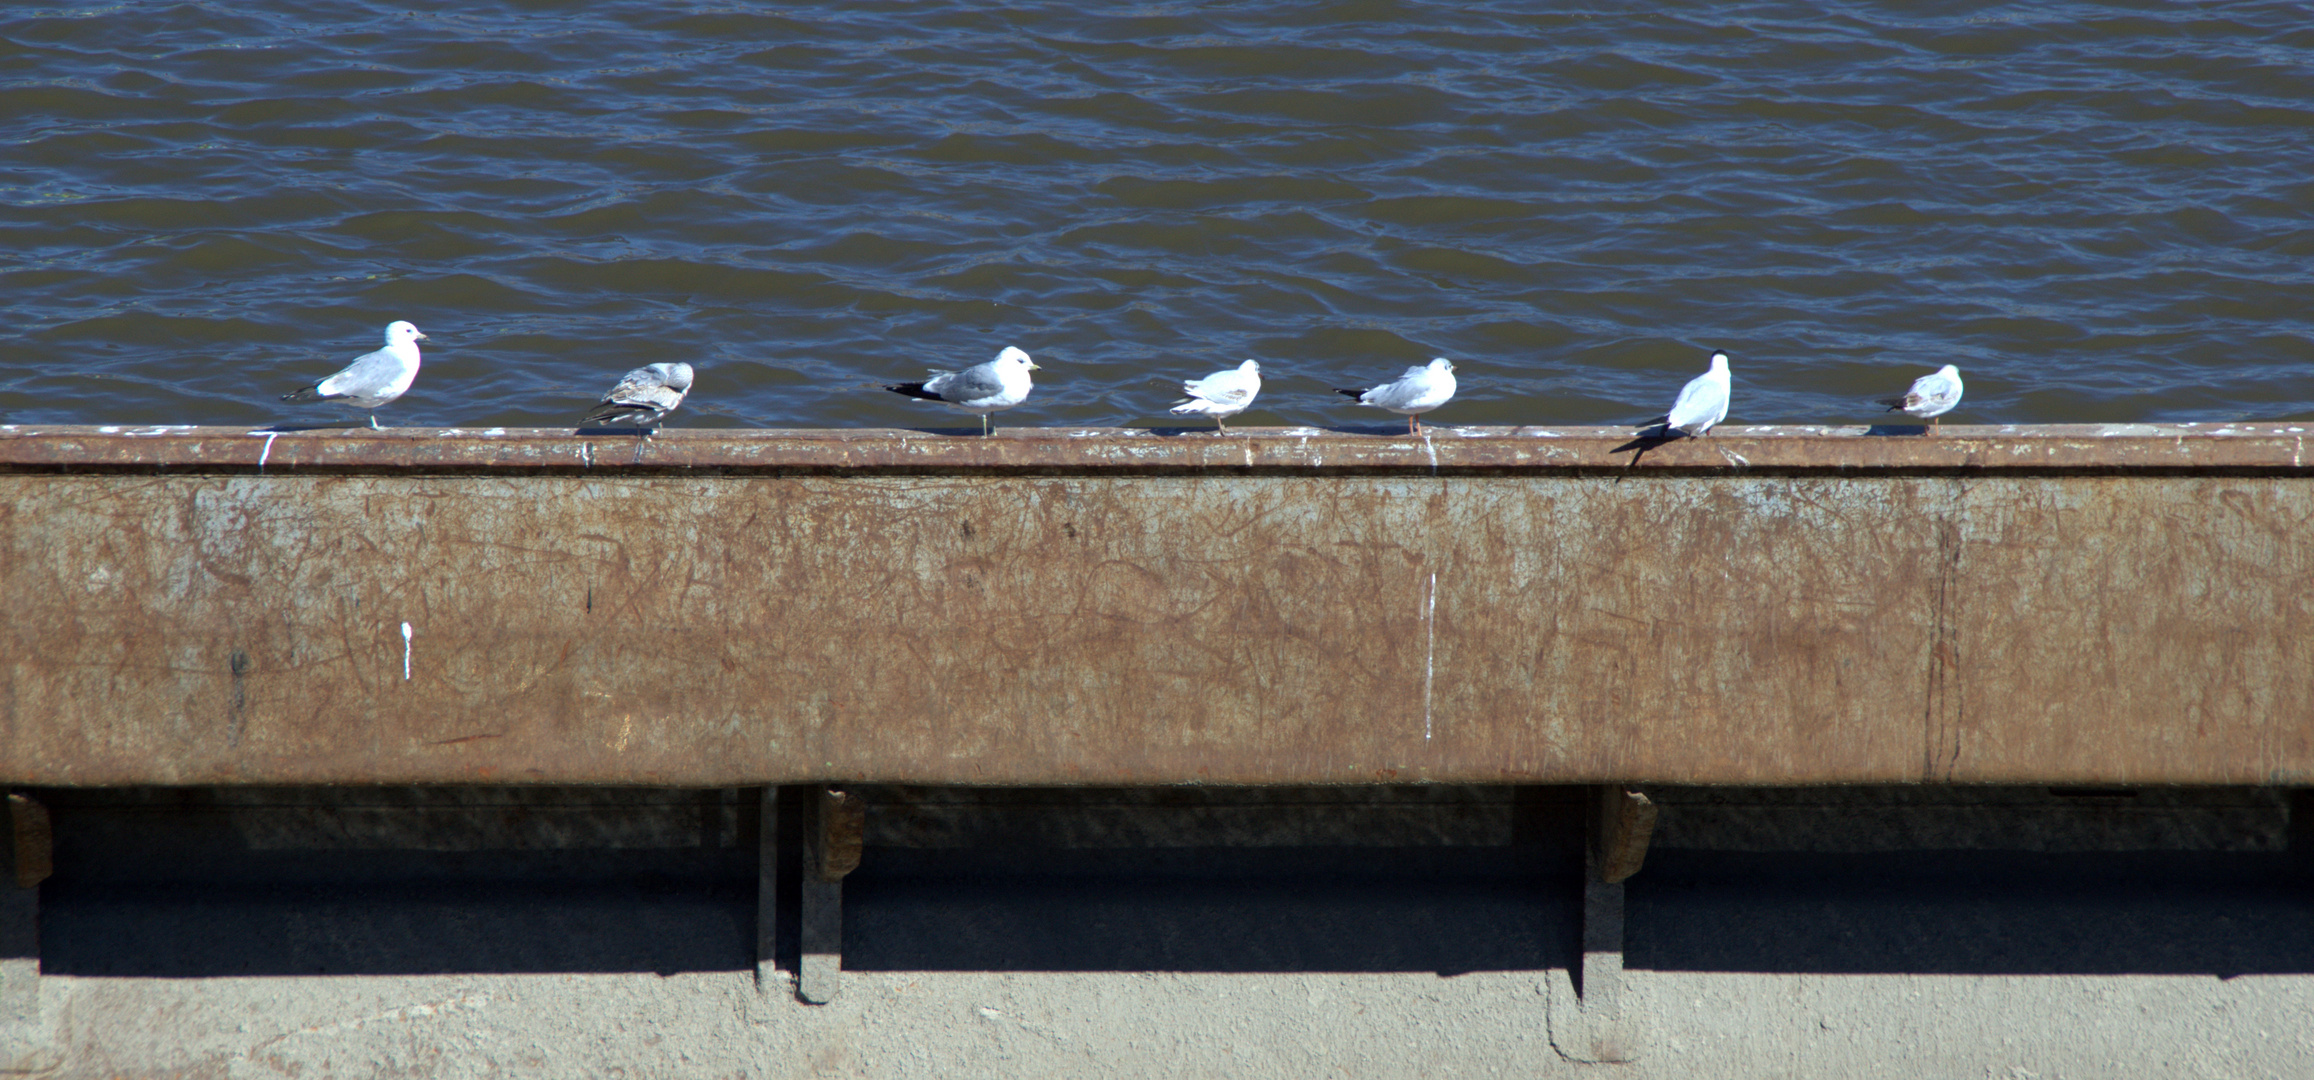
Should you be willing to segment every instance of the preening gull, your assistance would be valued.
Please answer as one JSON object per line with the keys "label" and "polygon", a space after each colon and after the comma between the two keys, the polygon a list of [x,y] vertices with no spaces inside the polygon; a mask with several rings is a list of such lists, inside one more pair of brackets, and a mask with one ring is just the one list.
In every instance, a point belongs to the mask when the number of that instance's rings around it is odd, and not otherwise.
{"label": "preening gull", "polygon": [[1409,434],[1419,434],[1418,415],[1443,405],[1453,396],[1457,388],[1453,365],[1446,357],[1435,358],[1426,366],[1410,367],[1395,381],[1368,389],[1337,388],[1336,392],[1352,398],[1359,403],[1408,416]]}
{"label": "preening gull", "polygon": [[1887,406],[1890,411],[1900,411],[1914,417],[1933,420],[1956,407],[1963,395],[1963,382],[1956,365],[1947,364],[1935,372],[1917,379],[1905,395],[1875,399],[1876,403]]}
{"label": "preening gull", "polygon": [[1727,414],[1731,392],[1729,358],[1724,352],[1715,351],[1711,357],[1709,370],[1685,384],[1667,415],[1654,422],[1663,425],[1662,437],[1701,436],[1722,421]]}
{"label": "preening gull", "polygon": [[373,410],[397,399],[409,389],[420,368],[420,352],[416,342],[429,339],[408,321],[394,321],[384,329],[384,348],[359,357],[348,367],[309,386],[282,396],[281,400],[291,402],[330,401],[369,411],[370,428],[379,429]]}
{"label": "preening gull", "polygon": [[883,389],[909,396],[939,403],[956,410],[978,415],[982,418],[984,437],[990,433],[989,414],[1016,406],[1025,401],[1033,387],[1029,372],[1040,369],[1026,352],[1016,347],[1005,347],[995,360],[955,372],[937,372],[922,382],[886,384]]}
{"label": "preening gull", "polygon": [[1218,431],[1226,431],[1223,420],[1243,412],[1251,405],[1261,389],[1260,367],[1257,361],[1248,358],[1238,368],[1215,373],[1200,379],[1185,381],[1182,387],[1187,399],[1176,403],[1169,411],[1174,414],[1206,416],[1215,419]]}
{"label": "preening gull", "polygon": [[688,363],[653,363],[628,372],[579,423],[579,427],[634,426],[646,437],[666,415],[678,407],[693,384],[694,372]]}

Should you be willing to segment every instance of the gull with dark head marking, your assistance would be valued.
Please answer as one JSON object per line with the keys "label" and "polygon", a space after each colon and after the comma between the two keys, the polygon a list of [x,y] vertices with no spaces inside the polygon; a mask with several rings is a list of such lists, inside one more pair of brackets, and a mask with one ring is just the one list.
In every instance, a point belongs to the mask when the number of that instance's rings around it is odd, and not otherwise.
{"label": "gull with dark head marking", "polygon": [[984,437],[990,433],[989,414],[1022,404],[1033,388],[1029,372],[1040,369],[1026,352],[1016,347],[1005,347],[995,360],[955,372],[937,372],[922,382],[886,384],[881,388],[908,396],[938,403],[959,411],[976,414],[982,419]]}
{"label": "gull with dark head marking", "polygon": [[1437,357],[1424,366],[1409,367],[1398,380],[1368,389],[1336,388],[1336,392],[1363,404],[1408,416],[1410,434],[1420,434],[1418,415],[1435,409],[1451,399],[1457,388],[1453,365],[1447,358]]}
{"label": "gull with dark head marking", "polygon": [[1662,425],[1661,437],[1667,439],[1682,436],[1702,436],[1724,419],[1728,410],[1731,393],[1731,379],[1728,355],[1716,350],[1711,357],[1709,370],[1688,382],[1680,392],[1669,412],[1654,423]]}
{"label": "gull with dark head marking", "polygon": [[1935,372],[1917,379],[1905,395],[1875,399],[1876,403],[1917,418],[1930,419],[1933,426],[1937,418],[1956,407],[1963,395],[1963,382],[1956,365],[1947,364]]}
{"label": "gull with dark head marking", "polygon": [[410,388],[420,368],[420,352],[416,342],[428,339],[409,321],[393,321],[384,330],[384,348],[361,356],[344,369],[309,386],[282,396],[281,400],[291,402],[330,401],[369,411],[369,427],[379,429],[373,410],[399,398]]}
{"label": "gull with dark head marking", "polygon": [[642,436],[648,437],[664,417],[678,407],[693,384],[694,372],[688,363],[653,363],[628,372],[579,423],[579,427],[635,427]]}
{"label": "gull with dark head marking", "polygon": [[1179,415],[1200,415],[1214,418],[1218,431],[1227,432],[1223,420],[1243,412],[1251,405],[1261,389],[1260,367],[1257,361],[1248,358],[1238,368],[1212,374],[1200,379],[1185,381],[1182,387],[1187,399],[1176,403],[1169,411]]}

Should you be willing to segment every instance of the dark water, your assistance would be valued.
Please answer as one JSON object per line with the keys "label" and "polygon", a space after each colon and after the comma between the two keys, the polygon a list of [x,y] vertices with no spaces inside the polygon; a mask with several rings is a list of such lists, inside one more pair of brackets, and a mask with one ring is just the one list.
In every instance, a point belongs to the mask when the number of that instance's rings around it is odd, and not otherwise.
{"label": "dark water", "polygon": [[1249,423],[1390,423],[1325,393],[1441,354],[1457,359],[1464,390],[1439,423],[1611,423],[1656,413],[1715,345],[1736,357],[1734,423],[1864,420],[1862,401],[1949,360],[1970,378],[1958,421],[2217,420],[2314,416],[2314,16],[2302,3],[1902,5],[1856,2],[1612,6],[1540,15],[1531,3],[1261,2],[1124,6],[843,3],[823,6],[489,3],[86,5],[0,13],[0,423],[228,423],[337,418],[273,399],[372,347],[388,319],[410,318],[433,337],[417,387],[383,416],[404,425],[566,425],[628,366],[678,358],[701,368],[689,426],[960,425],[968,420],[862,386],[1026,347],[1047,370],[1010,425],[1155,423],[1176,379],[1259,357],[1271,381]]}

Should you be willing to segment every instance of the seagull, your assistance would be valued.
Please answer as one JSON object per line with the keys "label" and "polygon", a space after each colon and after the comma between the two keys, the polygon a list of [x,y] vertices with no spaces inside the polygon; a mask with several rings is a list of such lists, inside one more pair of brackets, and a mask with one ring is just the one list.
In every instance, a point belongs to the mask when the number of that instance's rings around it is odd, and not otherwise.
{"label": "seagull", "polygon": [[372,429],[379,429],[373,410],[399,398],[410,388],[420,368],[420,352],[415,342],[429,339],[408,321],[394,321],[384,329],[384,348],[361,356],[344,369],[312,385],[282,396],[280,400],[292,402],[325,401],[341,402],[370,412],[369,424]]}
{"label": "seagull", "polygon": [[921,382],[882,385],[886,390],[943,404],[959,411],[976,414],[982,418],[984,437],[990,433],[989,414],[1016,406],[1024,402],[1033,388],[1029,372],[1040,369],[1026,352],[1016,347],[1006,347],[995,360],[955,372],[938,372]]}
{"label": "seagull", "polygon": [[1729,357],[1723,352],[1716,351],[1711,355],[1710,370],[1686,383],[1666,416],[1653,422],[1664,426],[1660,437],[1701,436],[1724,419],[1728,410],[1730,395]]}
{"label": "seagull", "polygon": [[632,426],[647,438],[663,418],[679,406],[693,383],[693,369],[688,363],[656,363],[629,371],[603,398],[597,407],[579,421],[579,427]]}
{"label": "seagull", "polygon": [[1369,389],[1336,388],[1336,392],[1352,398],[1361,404],[1373,406],[1408,416],[1410,434],[1419,434],[1418,414],[1433,410],[1450,400],[1457,388],[1453,365],[1447,358],[1437,357],[1426,366],[1410,367],[1395,381]]}
{"label": "seagull", "polygon": [[1963,382],[1956,365],[1947,364],[1934,373],[1917,379],[1905,395],[1875,399],[1875,403],[1887,406],[1890,411],[1900,411],[1914,417],[1933,420],[1956,407],[1963,395]]}
{"label": "seagull", "polygon": [[1241,413],[1250,407],[1262,387],[1258,361],[1247,359],[1238,368],[1215,373],[1200,379],[1183,382],[1183,393],[1189,396],[1169,409],[1174,414],[1209,416],[1216,421],[1217,430],[1227,432],[1222,420]]}

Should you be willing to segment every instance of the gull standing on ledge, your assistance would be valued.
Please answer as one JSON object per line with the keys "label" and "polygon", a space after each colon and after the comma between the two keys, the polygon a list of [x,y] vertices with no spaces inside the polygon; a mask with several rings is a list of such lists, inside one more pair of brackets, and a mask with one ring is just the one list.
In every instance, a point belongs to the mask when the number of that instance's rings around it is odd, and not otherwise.
{"label": "gull standing on ledge", "polygon": [[1667,415],[1654,422],[1664,426],[1660,437],[1701,436],[1722,421],[1727,414],[1731,392],[1729,358],[1724,352],[1716,351],[1711,355],[1710,370],[1685,384]]}
{"label": "gull standing on ledge", "polygon": [[1453,365],[1446,357],[1432,359],[1427,366],[1409,367],[1398,380],[1369,389],[1336,388],[1336,392],[1352,398],[1359,403],[1377,407],[1408,416],[1410,434],[1420,434],[1417,416],[1445,404],[1455,394],[1457,387]]}
{"label": "gull standing on ledge", "polygon": [[688,363],[656,363],[629,371],[604,397],[596,408],[579,421],[579,428],[634,426],[642,437],[649,437],[663,418],[678,407],[693,384],[694,372]]}
{"label": "gull standing on ledge", "polygon": [[1890,411],[1900,411],[1914,417],[1933,420],[1955,408],[1961,399],[1964,390],[1962,379],[1955,365],[1947,364],[1934,373],[1917,379],[1905,395],[1876,399],[1876,403],[1887,406]]}
{"label": "gull standing on ledge", "polygon": [[420,352],[415,342],[429,339],[408,321],[394,321],[384,329],[384,348],[359,357],[350,366],[309,386],[281,396],[282,401],[303,402],[322,400],[346,404],[369,412],[369,427],[379,429],[373,410],[399,398],[410,388],[420,368]]}
{"label": "gull standing on ledge", "polygon": [[1033,387],[1029,372],[1040,369],[1026,352],[1015,347],[1005,347],[995,360],[955,372],[938,372],[921,382],[882,385],[886,390],[943,404],[959,411],[976,414],[982,419],[984,437],[991,433],[989,414],[1016,406],[1025,401]]}
{"label": "gull standing on ledge", "polygon": [[1175,404],[1169,411],[1174,414],[1206,416],[1215,419],[1218,431],[1227,432],[1223,419],[1240,414],[1249,408],[1261,389],[1260,367],[1256,360],[1247,359],[1238,368],[1212,374],[1200,379],[1183,382],[1183,391],[1188,398]]}

